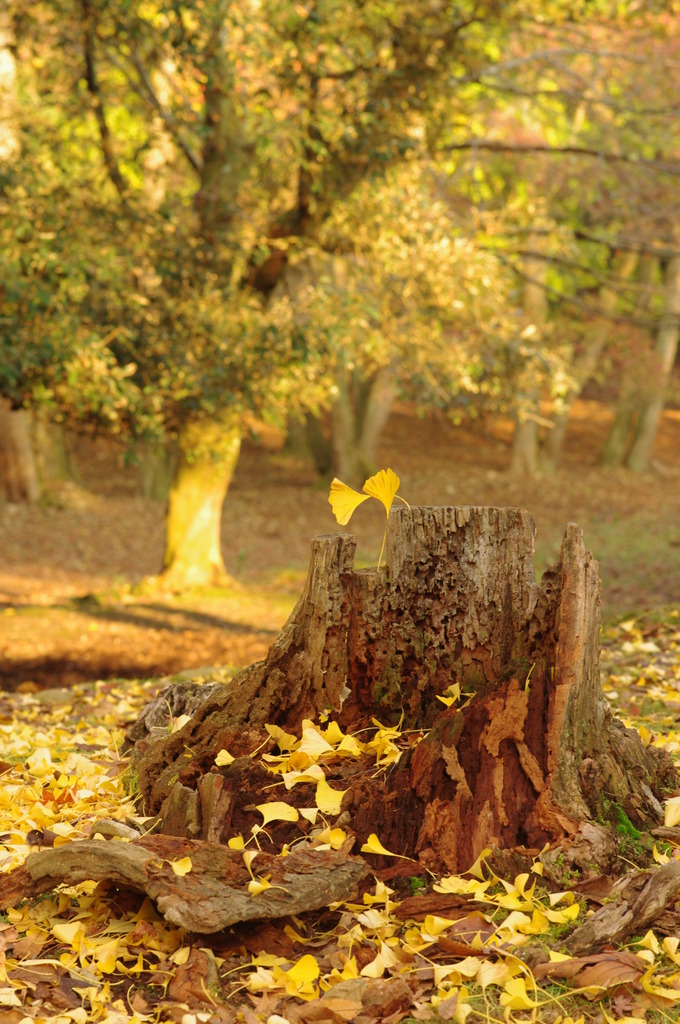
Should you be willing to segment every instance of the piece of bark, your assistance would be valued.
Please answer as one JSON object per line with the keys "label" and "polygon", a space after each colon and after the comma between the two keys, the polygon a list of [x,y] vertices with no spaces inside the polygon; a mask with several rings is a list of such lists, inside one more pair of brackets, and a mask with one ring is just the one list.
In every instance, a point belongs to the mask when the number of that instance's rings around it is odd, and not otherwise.
{"label": "piece of bark", "polygon": [[656,869],[637,873],[623,880],[619,898],[616,903],[608,903],[600,908],[569,936],[565,944],[572,954],[578,956],[600,949],[604,946],[623,942],[634,934],[642,934],[662,913],[668,905],[680,896],[680,862],[674,860]]}
{"label": "piece of bark", "polygon": [[[213,933],[237,922],[282,917],[328,906],[332,902],[348,898],[369,872],[364,862],[341,851],[322,850],[299,846],[285,858],[259,852],[250,865],[254,876],[267,876],[271,887],[254,896],[247,891],[251,876],[244,862],[243,853],[217,844],[166,836],[153,835],[131,842],[96,840],[79,841],[29,856],[24,864],[0,877],[0,909],[16,906],[20,900],[37,896],[60,884],[74,885],[87,880],[104,881],[146,893],[156,904],[161,914],[170,922],[197,933]],[[181,877],[175,875],[171,862],[191,857],[192,869]]]}

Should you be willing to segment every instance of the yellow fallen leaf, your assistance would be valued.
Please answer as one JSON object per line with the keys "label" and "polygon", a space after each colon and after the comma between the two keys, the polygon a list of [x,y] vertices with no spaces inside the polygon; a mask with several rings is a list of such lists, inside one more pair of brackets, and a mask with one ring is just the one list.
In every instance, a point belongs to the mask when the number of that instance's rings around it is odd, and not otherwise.
{"label": "yellow fallen leaf", "polygon": [[173,721],[172,724],[171,732],[174,733],[179,731],[187,724],[192,720],[192,716],[187,714],[183,714]]}
{"label": "yellow fallen leaf", "polygon": [[341,812],[342,799],[347,790],[339,791],[332,789],[324,778],[318,782],[316,789],[316,794],[315,798],[317,806],[322,813],[328,815],[337,815]]}
{"label": "yellow fallen leaf", "polygon": [[191,946],[180,946],[169,958],[171,962],[179,966],[185,964],[189,958],[191,950]]}
{"label": "yellow fallen leaf", "polygon": [[665,819],[664,823],[666,827],[673,827],[679,823],[680,823],[680,795],[667,800],[665,803],[665,808],[664,815]]}
{"label": "yellow fallen leaf", "polygon": [[297,746],[298,742],[298,737],[292,734],[286,732],[278,726],[266,724],[265,729],[275,741],[281,751],[286,752],[294,750]]}
{"label": "yellow fallen leaf", "polygon": [[271,887],[267,877],[262,876],[252,879],[248,884],[248,891],[253,896],[258,895]]}
{"label": "yellow fallen leaf", "polygon": [[265,804],[257,805],[256,809],[262,814],[264,826],[273,821],[279,821],[277,820],[296,822],[299,818],[299,813],[297,809],[286,803],[281,801],[275,801]]}
{"label": "yellow fallen leaf", "polygon": [[300,742],[299,750],[315,758],[333,752],[333,747],[321,734],[313,725],[309,724],[302,729],[302,738]]}
{"label": "yellow fallen leaf", "polygon": [[454,924],[454,920],[433,915],[426,915],[423,924],[423,930],[424,936],[435,938],[443,932],[447,930]]}
{"label": "yellow fallen leaf", "polygon": [[375,833],[371,833],[361,848],[361,852],[394,857],[399,857],[402,859],[409,859],[389,851],[383,846]]}
{"label": "yellow fallen leaf", "polygon": [[507,981],[504,987],[504,991],[500,995],[500,1003],[508,1010],[528,1010],[536,1008],[540,1005],[535,998],[527,992],[525,979],[521,977],[516,977]]}
{"label": "yellow fallen leaf", "polygon": [[341,849],[347,838],[347,833],[340,828],[327,828],[315,838],[322,844],[317,849]]}
{"label": "yellow fallen leaf", "polygon": [[85,933],[85,929],[82,920],[77,920],[64,923],[58,923],[52,926],[52,933],[55,938],[77,950]]}
{"label": "yellow fallen leaf", "polygon": [[116,969],[116,964],[120,943],[120,938],[114,938],[97,947],[94,953],[94,959],[99,969],[105,974],[112,974]]}
{"label": "yellow fallen leaf", "polygon": [[215,765],[219,767],[229,765],[235,760],[233,756],[227,750],[223,748],[217,754],[214,761]]}
{"label": "yellow fallen leaf", "polygon": [[192,870],[192,862],[190,856],[185,857],[171,862],[171,867],[174,874],[179,877],[182,877]]}
{"label": "yellow fallen leaf", "polygon": [[244,839],[242,835],[238,835],[229,839],[227,843],[228,848],[236,850],[245,850],[245,843]]}

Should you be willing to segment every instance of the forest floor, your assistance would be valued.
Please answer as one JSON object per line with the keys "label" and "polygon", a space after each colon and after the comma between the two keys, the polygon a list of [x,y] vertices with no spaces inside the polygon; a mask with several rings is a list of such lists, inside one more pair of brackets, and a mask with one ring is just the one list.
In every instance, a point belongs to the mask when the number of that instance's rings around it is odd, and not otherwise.
{"label": "forest floor", "polygon": [[[264,653],[302,589],[312,536],[335,529],[326,494],[308,468],[277,450],[270,438],[247,444],[224,512],[225,557],[237,584],[228,592],[159,599],[133,586],[159,569],[164,509],[137,496],[138,480],[111,445],[80,441],[76,455],[83,488],[67,488],[36,509],[10,506],[0,510],[0,730],[3,740],[0,776],[0,1024],[159,1024],[443,1024],[666,1024],[680,1019],[680,905],[674,897],[624,943],[570,957],[567,940],[588,917],[615,902],[619,875],[646,884],[638,869],[675,871],[680,857],[680,795],[670,794],[662,839],[638,832],[626,818],[616,830],[616,854],[608,874],[549,873],[538,850],[521,851],[517,867],[494,868],[484,859],[461,876],[431,877],[417,868],[382,869],[378,835],[361,848],[371,874],[356,897],[289,918],[239,923],[210,935],[196,934],[163,918],[152,901],[125,884],[56,885],[58,871],[38,898],[22,899],[23,864],[56,863],[71,844],[89,840],[111,857],[122,844],[91,838],[124,824],[127,836],[149,828],[134,797],[134,778],[125,749],[126,731],[163,682],[155,677],[184,672],[200,681],[228,677],[228,670],[202,672],[200,666],[246,664]],[[413,504],[524,505],[536,519],[539,570],[557,555],[565,522],[577,520],[602,566],[604,614],[602,673],[604,692],[619,716],[649,743],[680,755],[680,412],[667,413],[649,474],[598,470],[595,455],[607,428],[606,413],[595,403],[580,403],[570,434],[564,469],[554,477],[520,482],[508,478],[509,427],[501,422],[479,435],[401,409],[392,419],[380,451],[380,466],[391,466],[403,478],[400,492]],[[346,843],[337,810],[317,786],[318,770],[310,785],[312,831],[301,818],[300,831],[320,851]],[[368,502],[353,519],[361,565],[376,561],[385,513]],[[251,872],[250,896],[267,890],[253,843],[267,845],[264,825],[228,844]],[[413,738],[376,725],[376,771],[386,771]],[[333,758],[338,735],[321,723],[306,728],[306,759]],[[156,863],[180,880],[194,868],[190,857]],[[276,795],[266,827],[285,811]],[[304,741],[296,739],[290,758],[301,758]]]}
{"label": "forest floor", "polygon": [[[139,469],[125,465],[123,450],[109,442],[83,437],[71,438],[72,458],[81,486],[60,486],[38,507],[7,505],[0,509],[0,688],[30,690],[96,679],[161,676],[212,665],[243,666],[263,656],[302,590],[313,536],[338,531],[327,500],[327,482],[319,483],[310,465],[286,453],[276,432],[264,430],[246,442],[224,509],[223,544],[226,564],[235,581],[233,590],[166,598],[134,587],[161,568],[164,506],[139,496]],[[531,511],[537,526],[536,547],[538,572],[557,557],[565,523],[576,521],[600,564],[603,587],[603,620],[610,623],[623,615],[645,615],[680,599],[680,410],[666,411],[649,471],[643,474],[599,468],[596,460],[610,422],[609,409],[595,401],[581,401],[571,417],[562,469],[533,481],[509,477],[510,424],[500,419],[475,428],[457,427],[436,413],[421,417],[405,406],[393,413],[380,445],[378,467],[392,467],[401,479],[400,493],[412,504],[521,506]],[[376,563],[385,520],[380,506],[362,505],[349,528],[358,537],[357,564]]]}

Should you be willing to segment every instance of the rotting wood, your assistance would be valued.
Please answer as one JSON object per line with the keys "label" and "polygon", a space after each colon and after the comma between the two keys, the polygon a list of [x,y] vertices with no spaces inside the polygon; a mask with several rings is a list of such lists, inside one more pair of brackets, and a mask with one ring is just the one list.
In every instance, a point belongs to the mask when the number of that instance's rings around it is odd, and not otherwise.
{"label": "rotting wood", "polygon": [[[528,512],[504,508],[419,508],[391,510],[385,573],[353,569],[354,538],[344,535],[315,538],[305,591],[266,659],[241,672],[223,691],[214,691],[185,728],[152,744],[139,743],[136,762],[148,811],[172,818],[172,831],[221,838],[233,809],[226,788],[215,805],[216,790],[199,781],[215,771],[214,757],[223,746],[235,755],[247,755],[262,743],[266,722],[299,732],[303,719],[332,708],[344,728],[360,727],[374,719],[426,731],[423,740],[406,753],[390,773],[371,780],[361,771],[345,798],[342,811],[359,840],[376,831],[387,848],[420,861],[427,869],[465,869],[485,846],[535,846],[576,833],[588,819],[614,820],[620,809],[639,828],[661,824],[663,791],[674,786],[678,777],[667,754],[642,745],[637,734],[613,718],[599,684],[599,574],[576,525],[567,526],[559,560],[536,584],[533,557],[534,524]],[[455,682],[463,692],[462,706],[444,707],[438,698]],[[233,765],[221,771],[226,780],[235,778]],[[230,788],[248,785],[245,773]],[[217,813],[222,823],[210,825],[210,814]],[[186,803],[186,823],[177,807]]]}
{"label": "rotting wood", "polygon": [[[282,917],[328,906],[332,902],[349,898],[369,872],[365,863],[341,850],[316,850],[299,846],[285,858],[258,851],[250,866],[253,874],[267,876],[270,887],[253,896],[247,889],[252,877],[245,864],[242,851],[234,851],[222,845],[167,836],[153,835],[129,842],[102,840],[84,840],[29,855],[24,864],[0,876],[0,910],[16,906],[21,899],[35,897],[61,884],[74,885],[84,881],[105,881],[148,894],[167,920],[192,932],[211,934],[238,922]],[[180,878],[174,873],[171,863],[189,856],[192,869]]]}

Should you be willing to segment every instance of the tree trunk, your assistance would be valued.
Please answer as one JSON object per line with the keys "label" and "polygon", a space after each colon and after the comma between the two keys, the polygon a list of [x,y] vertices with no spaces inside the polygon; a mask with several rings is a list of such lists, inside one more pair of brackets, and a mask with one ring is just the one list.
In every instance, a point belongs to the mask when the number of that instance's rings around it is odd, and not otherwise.
{"label": "tree trunk", "polygon": [[226,585],[229,581],[221,552],[221,516],[223,503],[238,459],[241,441],[241,427],[238,421],[202,420],[187,424],[180,435],[178,462],[169,497],[166,518],[166,545],[161,585],[174,591],[195,587]]}
{"label": "tree trunk", "polygon": [[[524,407],[518,410],[512,448],[510,472],[513,476],[536,476],[540,469],[539,457],[540,453],[539,421],[540,417],[540,392],[533,380],[529,380],[525,393],[518,396]],[[528,258],[524,263],[524,279],[522,293],[522,307],[526,324],[525,333],[528,343],[538,346],[544,343],[545,329],[548,317],[548,305],[545,281],[547,264],[545,260]],[[541,244],[538,236],[529,236],[529,245],[538,248]],[[529,335],[527,328],[534,332]]]}
{"label": "tree trunk", "polygon": [[637,252],[625,252],[615,257],[612,269],[612,280],[600,288],[599,303],[601,315],[584,338],[582,350],[573,363],[571,375],[575,383],[564,400],[564,410],[554,418],[554,426],[546,436],[543,452],[542,465],[545,471],[552,472],[556,470],[560,460],[571,406],[595,371],[611,334],[613,323],[612,317],[615,312],[621,286],[629,282],[637,266],[639,257]]}
{"label": "tree trunk", "polygon": [[35,412],[33,416],[32,431],[35,453],[36,468],[41,487],[46,488],[51,485],[73,481],[74,475],[66,444],[64,428],[51,420],[41,412]]}
{"label": "tree trunk", "polygon": [[[676,785],[669,757],[653,748],[643,748],[637,734],[613,719],[599,686],[599,576],[576,525],[567,527],[560,562],[536,584],[533,560],[534,524],[529,514],[518,509],[476,508],[395,508],[390,516],[386,573],[353,569],[355,538],[345,535],[316,538],[305,591],[266,659],[241,672],[224,690],[213,690],[182,730],[151,743],[139,739],[137,761],[140,785],[150,813],[160,810],[170,833],[205,835],[207,819],[213,821],[212,839],[225,841],[238,811],[240,830],[248,827],[250,753],[262,743],[266,723],[299,732],[304,719],[331,708],[344,729],[360,730],[377,721],[424,732],[387,775],[375,772],[375,757],[352,771],[342,807],[359,841],[376,831],[385,846],[432,869],[462,870],[488,845],[538,845],[577,830],[585,818],[616,818],[618,807],[639,827],[663,819],[659,798],[664,787]],[[219,778],[214,775],[214,756],[224,747],[238,759]],[[463,696],[448,708],[440,700],[455,683]]]}
{"label": "tree trunk", "polygon": [[14,503],[36,503],[40,496],[40,487],[32,445],[29,413],[24,409],[12,410],[8,402],[0,399],[0,493],[6,501]]}
{"label": "tree trunk", "polygon": [[168,501],[170,490],[177,473],[178,463],[177,451],[166,445],[156,444],[143,444],[140,451],[140,478],[141,490],[143,497],[156,501]]}
{"label": "tree trunk", "polygon": [[[614,420],[604,444],[600,457],[600,464],[607,467],[618,467],[624,465],[633,439],[639,413],[643,388],[641,382],[652,368],[647,365],[648,359],[647,347],[651,341],[648,331],[641,331],[635,354],[628,353],[621,386],[615,410]],[[649,256],[638,261],[637,272],[637,280],[642,289],[639,307],[651,314],[650,306],[657,289],[657,279],[659,271],[659,259]]]}
{"label": "tree trunk", "polygon": [[643,471],[648,467],[664,405],[666,387],[675,360],[680,332],[680,257],[673,257],[668,262],[665,275],[665,306],[655,343],[656,371],[651,381],[651,392],[644,398],[638,417],[634,438],[626,463],[629,469],[639,472]]}
{"label": "tree trunk", "polygon": [[333,460],[333,473],[344,481],[358,486],[375,471],[375,453],[380,434],[385,425],[395,397],[395,389],[391,368],[381,366],[369,378],[361,378],[357,371],[343,370],[336,376],[337,394],[332,408],[331,417]]}

